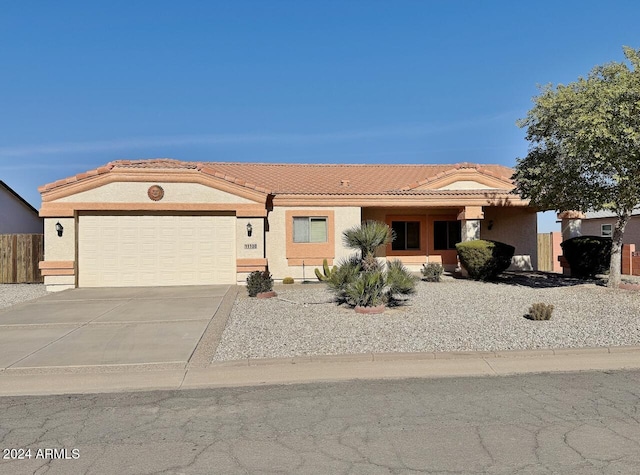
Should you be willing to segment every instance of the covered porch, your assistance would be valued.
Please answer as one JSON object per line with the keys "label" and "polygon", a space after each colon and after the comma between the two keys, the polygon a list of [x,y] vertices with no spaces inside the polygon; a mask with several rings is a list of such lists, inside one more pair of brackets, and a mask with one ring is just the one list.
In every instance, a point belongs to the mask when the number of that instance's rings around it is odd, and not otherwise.
{"label": "covered porch", "polygon": [[378,256],[390,259],[399,259],[412,271],[419,271],[423,264],[433,262],[442,264],[447,271],[452,271],[458,266],[457,253],[455,247],[458,242],[480,239],[502,241],[517,248],[512,264],[512,269],[527,270],[534,270],[537,260],[536,225],[536,214],[527,208],[494,206],[404,207],[362,207],[362,220],[375,220],[387,223],[394,231],[396,235],[395,241],[379,251]]}

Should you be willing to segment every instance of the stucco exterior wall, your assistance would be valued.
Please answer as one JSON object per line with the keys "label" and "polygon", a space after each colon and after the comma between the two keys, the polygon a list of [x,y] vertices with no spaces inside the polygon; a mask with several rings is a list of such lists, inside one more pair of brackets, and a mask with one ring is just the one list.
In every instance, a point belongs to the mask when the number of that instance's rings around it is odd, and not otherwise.
{"label": "stucco exterior wall", "polygon": [[[316,280],[314,269],[320,268],[321,264],[305,264],[303,276],[303,265],[289,265],[286,255],[287,238],[286,233],[286,210],[304,210],[306,207],[276,207],[268,214],[268,230],[266,234],[266,255],[268,259],[269,269],[275,281],[281,280],[285,277],[293,277],[296,281],[300,281],[304,278],[308,280]],[[342,241],[342,230],[361,224],[361,209],[357,207],[325,207],[315,206],[309,209],[333,211],[335,221],[334,226],[335,255],[334,263],[350,255],[353,251],[343,246]],[[325,256],[318,256],[320,259]]]}
{"label": "stucco exterior wall", "polygon": [[117,182],[107,184],[99,187],[55,200],[57,202],[112,202],[116,203],[149,202],[147,194],[149,187],[156,184],[162,187],[164,191],[164,196],[160,202],[171,203],[236,203],[249,204],[254,202],[248,199],[241,197],[197,183],[174,183],[152,182]]}
{"label": "stucco exterior wall", "polygon": [[[75,218],[45,218],[44,225],[45,261],[75,261],[76,253],[76,225]],[[55,228],[57,221],[63,226],[63,235],[59,237]]]}
{"label": "stucco exterior wall", "polygon": [[[601,224],[611,224],[613,229],[615,225],[616,218],[597,218],[595,219],[583,219],[581,223],[581,231],[582,235],[590,235],[601,236]],[[623,237],[623,243],[628,244],[635,244],[638,249],[640,246],[640,216],[632,216],[625,229]]]}
{"label": "stucco exterior wall", "polygon": [[0,234],[41,234],[43,231],[43,221],[28,207],[3,187],[0,187]]}
{"label": "stucco exterior wall", "polygon": [[[76,218],[44,218],[44,254],[45,262],[62,262],[75,263],[76,259]],[[44,275],[44,283],[48,291],[60,291],[75,287],[76,282],[75,271],[72,275]],[[62,236],[58,236],[56,229],[56,225],[59,221],[63,228],[63,232]]]}
{"label": "stucco exterior wall", "polygon": [[[236,255],[238,259],[257,259],[265,257],[265,248],[264,243],[265,239],[264,226],[264,218],[236,218]],[[247,224],[251,223],[252,229],[252,236],[247,236]]]}
{"label": "stucco exterior wall", "polygon": [[[509,207],[484,207],[484,218],[481,222],[480,238],[498,241],[515,246],[515,253],[510,270],[537,270],[537,216],[535,211],[529,208]],[[491,224],[492,230],[488,229]]]}

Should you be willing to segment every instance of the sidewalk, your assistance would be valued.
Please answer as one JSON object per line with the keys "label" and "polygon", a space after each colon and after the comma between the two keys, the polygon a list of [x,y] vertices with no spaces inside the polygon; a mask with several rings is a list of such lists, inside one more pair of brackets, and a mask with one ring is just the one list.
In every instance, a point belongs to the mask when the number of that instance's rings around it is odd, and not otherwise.
{"label": "sidewalk", "polygon": [[482,376],[501,376],[531,373],[590,371],[607,371],[629,369],[640,369],[640,347],[612,347],[563,350],[541,350],[502,352],[376,354],[327,356],[258,360],[247,360],[199,365],[126,365],[54,368],[48,369],[35,368],[0,371],[0,396],[65,394],[157,390],[174,390],[261,385],[308,383],[314,382],[377,379],[435,378]]}

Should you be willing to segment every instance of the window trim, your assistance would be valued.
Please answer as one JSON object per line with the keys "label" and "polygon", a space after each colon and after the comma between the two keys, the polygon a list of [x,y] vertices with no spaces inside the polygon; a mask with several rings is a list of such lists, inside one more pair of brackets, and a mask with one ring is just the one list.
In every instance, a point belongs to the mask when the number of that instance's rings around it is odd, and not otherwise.
{"label": "window trim", "polygon": [[426,215],[385,215],[385,222],[390,228],[393,221],[419,222],[420,236],[420,247],[416,249],[402,250],[393,250],[391,243],[387,244],[386,249],[386,256],[390,257],[411,256],[427,256],[427,219]]}
{"label": "window trim", "polygon": [[[613,225],[608,223],[604,224],[601,224],[601,237],[612,237],[613,235]],[[609,229],[608,234],[606,234],[604,229],[606,225],[607,227],[608,225]]]}
{"label": "window trim", "polygon": [[433,241],[434,231],[434,221],[457,221],[457,214],[430,214],[428,217],[428,232],[429,236],[428,247],[428,256],[441,256],[443,266],[444,265],[455,265],[457,262],[457,250],[435,250]]}
{"label": "window trim", "polygon": [[433,242],[433,247],[434,251],[457,251],[455,247],[439,248],[439,249],[435,247],[435,222],[444,222],[448,224],[446,229],[447,233],[446,237],[447,247],[449,244],[450,232],[450,223],[455,222],[461,227],[461,221],[456,219],[457,220],[447,219],[437,219],[437,218],[433,220],[432,226]]}
{"label": "window trim", "polygon": [[[336,255],[335,232],[335,212],[332,210],[315,209],[293,209],[285,210],[285,255],[288,265],[302,265],[303,260],[306,265],[315,265],[322,264],[322,260],[326,258],[331,266]],[[327,241],[318,243],[312,242],[293,242],[293,218],[301,218],[326,218],[327,237]]]}
{"label": "window trim", "polygon": [[311,224],[312,220],[323,220],[325,225],[325,241],[314,241],[310,240],[306,241],[295,241],[295,226],[292,222],[293,228],[293,234],[292,239],[295,244],[320,244],[328,242],[328,216],[293,216],[292,219],[294,223],[296,219],[304,219],[306,218],[309,225],[308,234],[311,240]]}

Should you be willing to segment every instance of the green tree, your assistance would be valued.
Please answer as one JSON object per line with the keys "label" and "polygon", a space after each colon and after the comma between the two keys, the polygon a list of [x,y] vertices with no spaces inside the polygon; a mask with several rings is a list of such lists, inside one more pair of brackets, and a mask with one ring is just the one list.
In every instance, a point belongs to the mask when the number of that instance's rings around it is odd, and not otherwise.
{"label": "green tree", "polygon": [[588,211],[609,210],[617,216],[613,234],[608,286],[618,288],[621,278],[621,254],[623,235],[633,209],[640,204],[640,50],[624,47],[624,53],[632,68],[625,62],[614,62],[595,67],[588,76],[566,85],[548,85],[542,88],[526,118],[519,121],[518,126],[527,129],[526,139],[531,143],[526,158],[518,159],[514,176],[515,191],[541,209],[561,211],[568,210]]}

